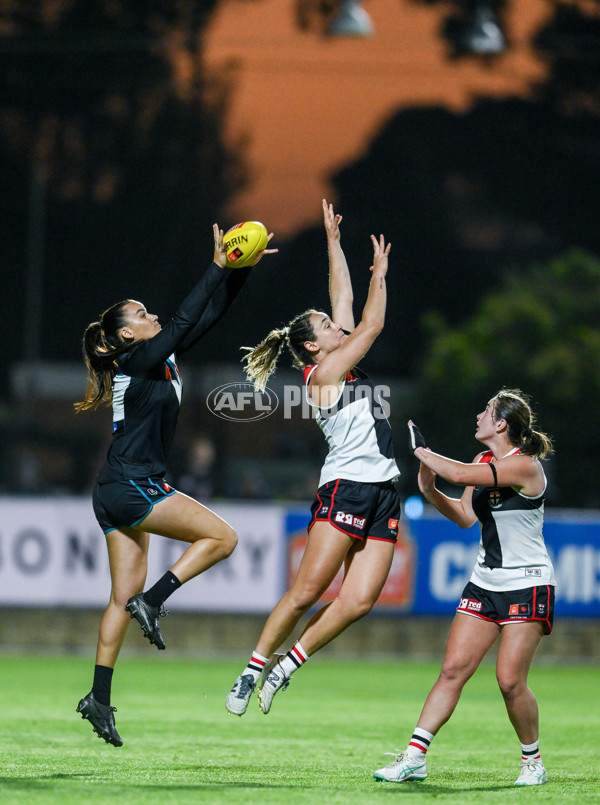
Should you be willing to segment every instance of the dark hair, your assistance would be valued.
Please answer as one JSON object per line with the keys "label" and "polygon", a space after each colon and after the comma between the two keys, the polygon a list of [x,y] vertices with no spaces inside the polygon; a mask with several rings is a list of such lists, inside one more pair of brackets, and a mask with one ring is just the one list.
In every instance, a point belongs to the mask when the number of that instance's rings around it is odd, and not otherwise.
{"label": "dark hair", "polygon": [[82,344],[83,357],[88,371],[88,380],[85,399],[74,404],[76,412],[96,409],[102,405],[112,403],[112,382],[117,369],[115,358],[131,348],[136,342],[124,342],[119,332],[127,323],[123,309],[134,300],[126,299],[111,306],[102,313],[99,320],[89,324],[84,333]]}
{"label": "dark hair", "polygon": [[553,446],[550,437],[542,432],[533,429],[536,420],[530,405],[530,397],[518,389],[508,389],[504,388],[492,399],[493,405],[493,416],[495,420],[504,419],[507,424],[509,441],[520,448],[521,452],[530,455],[541,458],[553,452]]}
{"label": "dark hair", "polygon": [[304,345],[306,341],[311,341],[315,338],[313,326],[310,321],[310,316],[318,311],[314,309],[308,309],[291,320],[286,327],[272,330],[263,341],[254,347],[241,347],[248,352],[241,360],[246,363],[245,372],[246,376],[254,385],[255,390],[263,391],[271,374],[275,371],[277,361],[283,349],[286,344],[292,355],[292,365],[296,368],[301,370],[313,362],[313,358]]}

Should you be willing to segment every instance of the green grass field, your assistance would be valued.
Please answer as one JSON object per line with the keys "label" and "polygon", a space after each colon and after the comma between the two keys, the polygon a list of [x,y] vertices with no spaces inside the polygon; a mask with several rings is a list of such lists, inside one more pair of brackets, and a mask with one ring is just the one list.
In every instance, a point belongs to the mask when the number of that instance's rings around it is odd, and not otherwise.
{"label": "green grass field", "polygon": [[244,804],[413,803],[600,803],[600,712],[597,669],[589,666],[552,666],[540,664],[529,677],[540,704],[542,723],[541,748],[550,779],[548,786],[515,789],[520,746],[509,724],[495,681],[493,665],[483,665],[468,685],[453,717],[439,734],[428,755],[428,780],[421,783],[386,784],[373,781],[372,771],[388,762],[382,753],[405,747],[428,689],[437,676],[439,663],[334,661],[316,657],[295,676],[288,690],[279,694],[268,717],[259,712],[255,698],[243,719],[225,713],[224,698],[243,662],[179,659],[149,651],[147,659],[121,659],[113,686],[113,702],[118,707],[117,726],[125,744],[119,749],[103,743],[74,711],[78,700],[90,687],[93,659],[77,657],[3,657],[0,666],[0,801],[6,804],[89,803],[216,803]]}

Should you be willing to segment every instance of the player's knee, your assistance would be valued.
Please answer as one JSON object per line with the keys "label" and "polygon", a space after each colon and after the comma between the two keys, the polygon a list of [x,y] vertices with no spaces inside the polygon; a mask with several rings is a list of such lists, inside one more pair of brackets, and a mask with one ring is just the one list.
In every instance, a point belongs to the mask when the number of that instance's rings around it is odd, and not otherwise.
{"label": "player's knee", "polygon": [[124,611],[124,608],[130,598],[142,592],[144,587],[145,577],[138,582],[137,584],[135,580],[131,580],[131,583],[127,585],[119,585],[118,589],[113,588],[111,592],[111,597],[109,606],[111,604]]}
{"label": "player's knee", "polygon": [[292,606],[298,611],[303,613],[319,600],[322,593],[321,589],[312,584],[295,585],[290,591],[289,596]]}
{"label": "player's knee", "polygon": [[496,675],[498,686],[504,698],[509,699],[513,697],[518,693],[522,686],[522,681],[519,676],[509,671],[498,671]]}
{"label": "player's knee", "polygon": [[356,610],[357,618],[361,618],[369,614],[373,608],[375,602],[372,598],[368,598],[357,602]]}
{"label": "player's knee", "polygon": [[219,541],[223,558],[230,556],[236,548],[238,541],[238,536],[235,530],[229,526],[224,526],[223,531],[220,537]]}
{"label": "player's knee", "polygon": [[360,619],[367,615],[372,609],[375,601],[368,597],[363,598],[355,597],[351,600],[345,599],[341,600],[344,610],[348,614],[350,621],[355,621]]}
{"label": "player's knee", "polygon": [[458,659],[453,659],[449,660],[444,660],[440,674],[440,679],[446,682],[463,685],[469,679],[473,672],[466,664]]}
{"label": "player's knee", "polygon": [[147,575],[147,566],[146,561],[135,567],[125,568],[118,569],[118,572],[113,571],[111,579],[111,588],[110,603],[115,605],[120,608],[123,608],[129,599],[143,591]]}

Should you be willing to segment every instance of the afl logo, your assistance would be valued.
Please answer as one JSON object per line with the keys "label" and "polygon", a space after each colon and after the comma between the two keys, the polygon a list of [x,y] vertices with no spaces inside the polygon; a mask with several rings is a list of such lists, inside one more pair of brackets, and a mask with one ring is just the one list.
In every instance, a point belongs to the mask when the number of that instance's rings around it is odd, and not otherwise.
{"label": "afl logo", "polygon": [[217,417],[230,421],[238,421],[242,422],[255,421],[268,417],[277,409],[279,401],[277,396],[274,392],[267,388],[262,392],[255,391],[252,383],[246,382],[224,384],[212,390],[206,398],[207,407]]}
{"label": "afl logo", "polygon": [[501,507],[502,500],[501,493],[499,489],[495,489],[490,491],[488,499],[489,506],[493,509]]}

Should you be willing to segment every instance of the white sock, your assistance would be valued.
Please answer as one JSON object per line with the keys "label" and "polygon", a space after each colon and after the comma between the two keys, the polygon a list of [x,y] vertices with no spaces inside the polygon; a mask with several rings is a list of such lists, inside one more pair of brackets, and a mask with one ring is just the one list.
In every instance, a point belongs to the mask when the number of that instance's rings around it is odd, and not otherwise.
{"label": "white sock", "polygon": [[286,654],[280,661],[280,665],[286,677],[290,677],[292,673],[302,666],[307,661],[308,656],[298,641]]}
{"label": "white sock", "polygon": [[261,674],[268,659],[259,654],[254,650],[246,668],[241,675],[251,675],[256,683],[257,682]]}
{"label": "white sock", "polygon": [[424,759],[430,744],[434,737],[433,734],[421,728],[416,727],[409,743],[406,751],[408,755]]}
{"label": "white sock", "polygon": [[522,752],[522,760],[541,760],[541,755],[539,749],[539,740],[531,744],[521,744]]}

